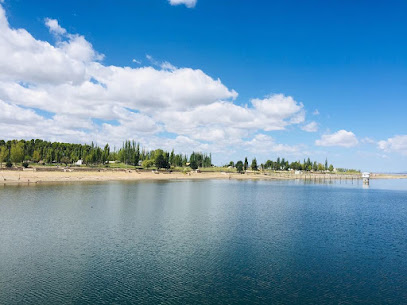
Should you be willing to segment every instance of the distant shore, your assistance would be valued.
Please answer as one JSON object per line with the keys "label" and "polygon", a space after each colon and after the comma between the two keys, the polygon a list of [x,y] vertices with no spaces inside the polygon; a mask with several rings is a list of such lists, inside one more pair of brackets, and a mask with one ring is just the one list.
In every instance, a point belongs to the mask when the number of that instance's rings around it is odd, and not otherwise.
{"label": "distant shore", "polygon": [[[347,175],[349,174],[335,174],[307,173],[296,175],[290,172],[249,172],[244,174],[221,172],[198,172],[194,171],[186,172],[172,172],[162,171],[156,172],[152,171],[128,170],[92,169],[81,170],[75,169],[41,170],[28,169],[24,170],[0,170],[0,184],[31,184],[55,182],[72,182],[113,181],[131,181],[154,180],[195,180],[204,179],[265,180],[292,180],[296,179],[307,180],[334,180],[361,179],[361,175],[357,174]],[[372,174],[371,179],[406,179],[407,175],[376,174]]]}

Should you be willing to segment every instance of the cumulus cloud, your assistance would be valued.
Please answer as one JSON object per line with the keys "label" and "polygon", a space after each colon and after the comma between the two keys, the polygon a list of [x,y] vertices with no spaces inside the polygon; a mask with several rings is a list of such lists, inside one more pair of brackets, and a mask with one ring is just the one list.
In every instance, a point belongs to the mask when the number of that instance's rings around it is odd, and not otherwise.
{"label": "cumulus cloud", "polygon": [[306,147],[302,145],[294,145],[294,146],[283,144],[276,143],[272,137],[264,134],[257,134],[254,138],[249,141],[245,141],[244,145],[246,149],[254,154],[267,154],[271,152],[276,153],[280,153],[286,155],[299,155],[302,150]]}
{"label": "cumulus cloud", "polygon": [[[147,147],[169,145],[185,148],[188,152],[192,149],[205,149],[222,152],[227,147],[231,150],[240,145],[247,147],[259,147],[260,138],[253,135],[266,131],[283,130],[292,125],[304,123],[305,113],[303,104],[284,94],[276,94],[250,100],[248,105],[242,106],[236,103],[237,92],[225,86],[220,79],[212,78],[199,69],[179,68],[167,62],[156,62],[151,55],[145,56],[154,66],[132,68],[103,64],[103,58],[82,35],[71,34],[54,19],[45,19],[45,24],[55,39],[54,44],[37,39],[24,29],[13,29],[8,23],[3,7],[0,4],[0,138],[28,138],[33,137],[59,141],[111,143],[119,145],[125,139],[135,139]],[[290,151],[290,147],[278,144],[267,138],[268,147]],[[162,132],[175,134],[173,139],[163,139]]]}
{"label": "cumulus cloud", "polygon": [[251,101],[250,107],[244,107],[237,105],[232,102],[222,101],[211,103],[207,105],[200,105],[189,110],[178,109],[177,111],[161,111],[155,115],[157,119],[166,123],[166,127],[168,131],[175,133],[187,135],[196,139],[208,141],[214,140],[223,141],[230,141],[236,138],[243,138],[258,130],[270,131],[279,130],[284,130],[286,126],[303,122],[304,118],[303,104],[297,102],[291,97],[280,94],[275,94],[262,99],[255,99]]}
{"label": "cumulus cloud", "polygon": [[358,144],[358,140],[353,132],[348,131],[344,130],[340,130],[332,134],[327,134],[322,136],[321,139],[315,141],[316,146],[333,146],[348,147],[352,147],[357,145]]}
{"label": "cumulus cloud", "polygon": [[[59,25],[58,21],[54,19],[46,18],[45,23],[52,35],[53,33],[58,40],[57,46],[65,52],[70,58],[75,59],[79,61],[85,62],[89,62],[93,60],[102,60],[105,56],[96,52],[93,48],[92,44],[87,41],[84,36],[69,33],[63,28]],[[67,41],[62,41],[63,37],[69,40]]]}
{"label": "cumulus cloud", "polygon": [[[297,124],[303,122],[305,118],[305,112],[303,109],[303,103],[298,103],[290,96],[285,96],[282,94],[275,94],[277,95],[272,95],[264,99],[253,99],[251,102],[256,110],[263,115],[268,118],[273,118],[274,124],[270,122],[270,126],[265,128],[265,130],[274,130],[279,128],[272,125],[288,125],[288,123]],[[285,123],[282,122],[287,119],[290,121]]]}
{"label": "cumulus cloud", "polygon": [[3,8],[0,5],[0,81],[15,81],[13,82],[23,81],[31,83],[41,84],[45,83],[52,84],[64,83],[69,82],[75,84],[83,82],[86,78],[86,66],[84,62],[71,57],[60,48],[55,47],[46,42],[37,40],[23,29],[14,30],[9,27]]}
{"label": "cumulus cloud", "polygon": [[192,8],[196,6],[197,0],[168,0],[170,4],[174,6],[175,5],[180,5],[182,4],[189,8]]}
{"label": "cumulus cloud", "polygon": [[386,152],[395,152],[407,156],[407,135],[397,135],[393,137],[386,140],[379,141],[378,144],[379,149],[380,149]]}
{"label": "cumulus cloud", "polygon": [[311,122],[301,127],[301,129],[307,132],[314,132],[318,131],[318,123],[317,123],[314,121]]}

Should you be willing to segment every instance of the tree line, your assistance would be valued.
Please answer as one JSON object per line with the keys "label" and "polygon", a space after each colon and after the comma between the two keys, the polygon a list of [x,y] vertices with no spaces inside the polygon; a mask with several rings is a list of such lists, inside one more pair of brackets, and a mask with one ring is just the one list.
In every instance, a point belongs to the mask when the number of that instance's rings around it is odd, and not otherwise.
{"label": "tree line", "polygon": [[290,162],[284,158],[278,157],[275,161],[269,160],[259,165],[258,166],[256,158],[252,159],[250,168],[247,156],[244,161],[237,161],[236,163],[232,161],[226,166],[235,167],[238,172],[243,172],[249,169],[256,171],[260,169],[265,170],[267,169],[270,170],[286,171],[291,170],[314,171],[328,171],[333,172],[334,168],[332,164],[328,165],[328,160],[326,159],[324,164],[320,163],[316,161],[311,162],[310,158],[302,160],[304,162],[298,161]]}
{"label": "tree line", "polygon": [[212,166],[212,160],[211,155],[199,152],[194,152],[190,155],[182,154],[175,154],[174,151],[168,152],[161,149],[149,150],[142,148],[140,144],[134,141],[125,141],[122,146],[117,150],[113,149],[107,144],[102,148],[92,142],[90,145],[86,144],[78,144],[54,142],[45,141],[40,139],[33,139],[28,141],[24,140],[12,140],[8,141],[0,140],[0,168],[5,161],[7,166],[11,167],[13,163],[16,164],[21,163],[25,166],[31,162],[35,163],[48,164],[56,163],[68,165],[76,162],[80,160],[87,165],[97,165],[106,164],[110,161],[119,161],[125,164],[136,166],[141,165],[147,168],[154,166],[158,168],[182,167],[189,166],[193,169],[200,167],[208,167]]}
{"label": "tree line", "polygon": [[[142,148],[140,144],[134,141],[125,141],[119,149],[113,148],[113,151],[108,143],[103,147],[93,144],[77,144],[45,141],[40,139],[33,139],[28,141],[24,140],[12,140],[8,141],[0,140],[0,167],[2,167],[4,162],[10,167],[14,164],[22,163],[25,167],[30,163],[53,164],[72,164],[80,160],[85,164],[89,166],[104,165],[112,161],[118,161],[128,165],[136,166],[140,165],[144,168],[156,167],[157,168],[185,167],[189,166],[193,169],[209,167],[213,166],[211,154],[207,154],[199,152],[193,152],[189,155],[185,154],[176,154],[173,149],[170,153],[161,149],[149,150]],[[252,159],[250,166],[247,157],[243,161],[231,162],[226,166],[234,167],[239,172],[243,172],[247,170],[271,170],[286,171],[291,170],[314,171],[333,171],[335,167],[326,160],[324,164],[316,161],[311,161],[310,158],[299,161],[290,162],[284,158],[278,157],[275,161],[269,160],[262,164],[258,165],[256,158]],[[359,172],[355,170],[341,169],[337,169],[338,172],[352,171]]]}

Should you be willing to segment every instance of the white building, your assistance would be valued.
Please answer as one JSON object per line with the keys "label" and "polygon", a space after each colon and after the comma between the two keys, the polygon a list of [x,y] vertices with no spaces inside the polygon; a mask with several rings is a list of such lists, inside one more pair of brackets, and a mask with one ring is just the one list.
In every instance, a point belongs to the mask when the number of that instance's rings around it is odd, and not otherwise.
{"label": "white building", "polygon": [[83,160],[79,159],[81,160],[78,160],[75,164],[75,165],[79,165],[79,166],[83,164]]}

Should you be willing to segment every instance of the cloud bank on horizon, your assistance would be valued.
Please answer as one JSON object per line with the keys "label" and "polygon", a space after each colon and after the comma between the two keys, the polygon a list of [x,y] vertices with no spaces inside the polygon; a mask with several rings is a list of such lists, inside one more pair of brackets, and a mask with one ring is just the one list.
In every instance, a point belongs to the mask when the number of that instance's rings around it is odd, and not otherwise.
{"label": "cloud bank on horizon", "polygon": [[[14,29],[9,25],[5,11],[0,4],[0,138],[42,138],[55,141],[111,143],[118,146],[126,139],[134,139],[149,149],[160,147],[167,149],[175,148],[180,152],[189,152],[193,150],[208,151],[222,155],[219,160],[244,151],[259,155],[271,152],[300,158],[316,148],[303,144],[278,144],[269,132],[280,130],[301,130],[311,134],[316,133],[320,127],[319,122],[306,120],[306,109],[304,104],[285,94],[273,94],[260,98],[253,98],[245,105],[236,104],[238,93],[233,89],[229,88],[219,79],[212,78],[200,69],[178,68],[167,62],[159,62],[149,55],[145,57],[152,64],[135,68],[102,64],[105,55],[98,53],[84,36],[70,33],[54,19],[48,18],[43,21],[55,40],[54,44],[36,39],[26,29]],[[318,147],[356,147],[360,142],[352,131],[340,130],[330,134],[324,134],[314,143]],[[377,142],[378,150],[407,154],[407,136],[397,136]],[[185,4],[188,8],[197,5],[195,0],[169,0],[171,5]],[[316,109],[312,115],[320,115]],[[133,62],[142,63],[134,58]]]}

